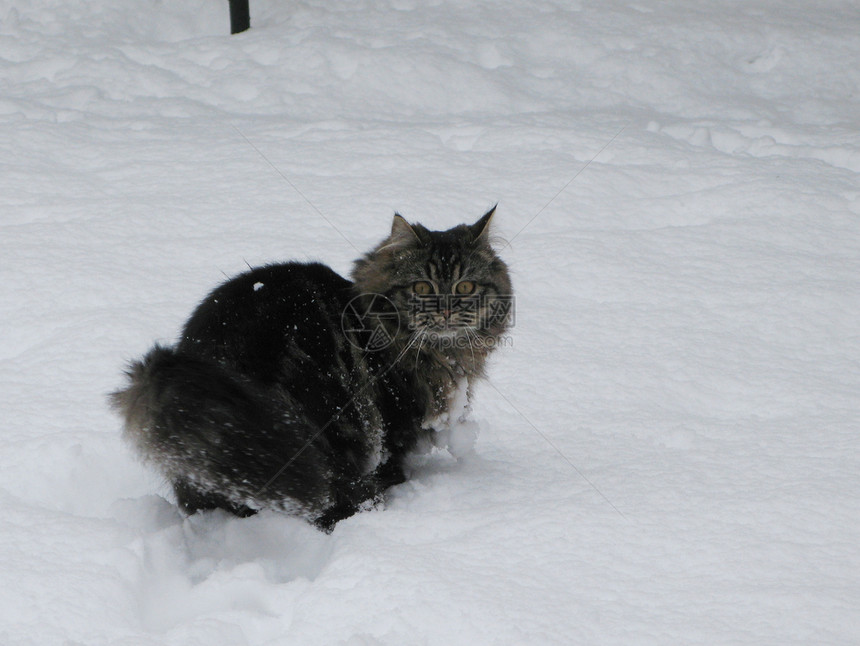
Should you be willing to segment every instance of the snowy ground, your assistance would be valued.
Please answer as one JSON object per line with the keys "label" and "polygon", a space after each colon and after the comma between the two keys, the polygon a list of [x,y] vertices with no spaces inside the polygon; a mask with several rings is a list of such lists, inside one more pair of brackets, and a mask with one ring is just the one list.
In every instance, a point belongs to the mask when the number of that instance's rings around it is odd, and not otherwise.
{"label": "snowy ground", "polygon": [[[0,0],[0,645],[110,645],[697,644],[860,644],[860,8],[855,2],[464,0],[251,0],[253,30],[229,38],[226,0]],[[513,346],[497,353],[473,415],[483,428],[473,454],[459,461],[441,454],[416,465],[415,479],[393,491],[387,508],[350,518],[328,537],[293,519],[268,513],[242,520],[215,513],[182,519],[162,482],[133,459],[105,402],[125,363],[157,340],[170,342],[196,302],[214,285],[247,265],[290,258],[324,260],[340,272],[386,233],[394,210],[438,229],[476,218],[495,202],[518,297]]]}

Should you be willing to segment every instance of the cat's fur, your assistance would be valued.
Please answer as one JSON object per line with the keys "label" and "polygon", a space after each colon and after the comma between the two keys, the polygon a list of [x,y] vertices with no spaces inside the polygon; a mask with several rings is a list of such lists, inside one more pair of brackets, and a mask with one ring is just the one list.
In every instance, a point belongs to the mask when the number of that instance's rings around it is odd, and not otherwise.
{"label": "cat's fur", "polygon": [[[351,283],[323,264],[286,263],[255,268],[221,285],[202,301],[186,324],[176,347],[155,346],[143,359],[130,365],[128,386],[111,396],[113,406],[124,418],[126,436],[144,459],[156,466],[171,482],[179,504],[188,512],[219,507],[243,516],[268,507],[299,515],[327,530],[393,485],[404,481],[404,460],[424,436],[434,432],[427,424],[443,415],[457,388],[483,375],[486,356],[510,322],[505,308],[494,308],[512,293],[506,265],[492,250],[487,237],[493,209],[473,225],[460,225],[446,231],[430,231],[395,215],[390,236],[354,264]],[[415,296],[430,283],[443,295],[474,286],[477,307],[460,307],[455,299]],[[369,330],[381,331],[384,344],[367,344]]]}

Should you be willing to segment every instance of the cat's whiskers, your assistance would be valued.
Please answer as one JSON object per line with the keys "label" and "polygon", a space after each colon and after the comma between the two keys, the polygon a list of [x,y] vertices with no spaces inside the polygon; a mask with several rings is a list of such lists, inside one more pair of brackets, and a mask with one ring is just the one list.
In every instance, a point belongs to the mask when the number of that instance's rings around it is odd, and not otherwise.
{"label": "cat's whiskers", "polygon": [[414,345],[419,339],[421,335],[419,334],[420,330],[417,330],[410,335],[409,339],[403,348],[399,353],[392,363],[392,365],[398,363]]}
{"label": "cat's whiskers", "polygon": [[466,333],[466,337],[469,343],[469,347],[472,358],[472,363],[473,367],[477,365],[477,361],[474,354],[473,337],[477,342],[477,332],[470,326],[465,326]]}
{"label": "cat's whiskers", "polygon": [[417,330],[416,333],[420,336],[420,340],[418,348],[415,354],[414,370],[417,374],[418,368],[419,360],[423,344],[426,338],[426,335],[423,330]]}

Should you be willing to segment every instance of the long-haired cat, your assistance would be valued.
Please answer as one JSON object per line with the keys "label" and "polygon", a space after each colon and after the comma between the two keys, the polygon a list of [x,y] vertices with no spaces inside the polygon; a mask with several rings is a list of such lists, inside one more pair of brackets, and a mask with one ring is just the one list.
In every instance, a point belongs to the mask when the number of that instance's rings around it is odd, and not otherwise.
{"label": "long-haired cat", "polygon": [[378,500],[388,487],[405,481],[404,460],[435,427],[462,390],[484,373],[485,359],[509,325],[511,286],[507,268],[489,244],[489,230],[494,208],[472,225],[460,225],[446,231],[431,231],[395,215],[390,235],[354,264],[351,283],[323,264],[290,262],[252,269],[220,285],[195,309],[175,347],[156,346],[128,369],[129,384],[111,396],[112,405],[124,418],[125,435],[141,456],[168,477],[180,506],[188,513],[219,507],[244,516],[262,509],[278,509],[307,519],[326,531],[370,501]]}

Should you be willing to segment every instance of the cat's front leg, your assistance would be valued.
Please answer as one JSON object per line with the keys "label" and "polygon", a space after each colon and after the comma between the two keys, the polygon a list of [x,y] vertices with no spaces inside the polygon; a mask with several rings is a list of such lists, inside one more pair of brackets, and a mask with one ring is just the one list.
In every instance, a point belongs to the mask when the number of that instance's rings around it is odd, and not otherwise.
{"label": "cat's front leg", "polygon": [[383,502],[384,492],[389,488],[407,481],[401,462],[392,458],[380,466],[371,474],[339,487],[336,502],[325,511],[315,522],[316,526],[327,533],[331,533],[338,522],[354,515],[359,512],[371,509]]}
{"label": "cat's front leg", "polygon": [[401,461],[391,458],[377,469],[374,475],[379,487],[380,494],[391,487],[401,484],[407,480]]}
{"label": "cat's front leg", "polygon": [[458,381],[448,396],[445,410],[440,414],[424,422],[422,428],[427,431],[429,440],[432,445],[438,448],[447,450],[454,458],[462,458],[472,453],[477,439],[479,428],[478,423],[470,419],[471,410],[472,390],[471,383],[465,378]]}

